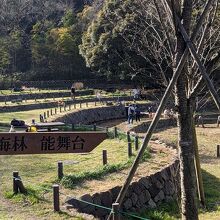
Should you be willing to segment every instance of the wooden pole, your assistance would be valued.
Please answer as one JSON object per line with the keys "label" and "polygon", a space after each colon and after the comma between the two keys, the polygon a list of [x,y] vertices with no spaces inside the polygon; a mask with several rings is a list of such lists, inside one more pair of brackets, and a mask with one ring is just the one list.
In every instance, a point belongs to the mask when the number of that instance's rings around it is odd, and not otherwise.
{"label": "wooden pole", "polygon": [[69,112],[71,109],[71,104],[69,104]]}
{"label": "wooden pole", "polygon": [[59,194],[59,185],[55,184],[54,186],[53,184],[53,200],[54,210],[55,212],[59,212],[60,210]]}
{"label": "wooden pole", "polygon": [[194,157],[196,173],[197,177],[197,181],[198,191],[200,203],[201,203],[204,208],[205,206],[205,197],[203,181],[202,176],[200,161],[199,153],[198,144],[196,133],[195,124],[194,120],[192,120],[192,136],[193,144],[195,151],[195,159]]}
{"label": "wooden pole", "polygon": [[[126,180],[120,191],[118,196],[115,202],[121,204],[125,196],[129,186],[132,180],[140,162],[145,151],[147,147],[153,133],[156,127],[161,115],[175,85],[181,73],[184,66],[186,60],[188,56],[189,50],[186,48],[175,71],[163,96],[155,115],[149,127],[144,139],[141,147],[137,155],[133,164]],[[213,0],[210,0],[206,6],[192,34],[192,40],[194,41],[202,25],[202,24],[212,5]],[[111,215],[110,215],[108,219],[110,219]]]}
{"label": "wooden pole", "polygon": [[53,109],[51,109],[50,111],[51,117],[53,114]]}
{"label": "wooden pole", "polygon": [[96,131],[96,124],[93,124],[93,130]]}
{"label": "wooden pole", "polygon": [[88,107],[88,102],[86,102],[86,107]]}
{"label": "wooden pole", "polygon": [[16,194],[18,193],[18,187],[16,179],[18,178],[19,174],[19,172],[17,171],[13,171],[13,193]]}
{"label": "wooden pole", "polygon": [[128,156],[129,158],[132,157],[132,143],[130,142],[128,142]]}
{"label": "wooden pole", "polygon": [[80,108],[82,108],[82,103],[80,101]]}
{"label": "wooden pole", "polygon": [[16,181],[16,184],[20,192],[21,193],[25,194],[27,191],[25,188],[21,179],[19,175],[18,178],[14,181]]}
{"label": "wooden pole", "polygon": [[117,127],[114,127],[114,138],[117,138],[118,136],[118,132]]}
{"label": "wooden pole", "polygon": [[127,141],[130,142],[131,142],[130,132],[128,130],[127,132]]}
{"label": "wooden pole", "polygon": [[62,179],[64,175],[63,172],[63,162],[59,161],[57,165],[58,165],[58,179]]}
{"label": "wooden pole", "polygon": [[135,139],[135,150],[137,151],[139,148],[139,138],[136,134]]}
{"label": "wooden pole", "polygon": [[44,112],[44,119],[48,118],[46,116],[46,112]]}
{"label": "wooden pole", "polygon": [[103,159],[103,165],[106,165],[107,163],[107,150],[103,150],[103,155],[102,153]]}
{"label": "wooden pole", "polygon": [[60,110],[60,114],[62,111],[62,106],[60,106],[59,108]]}
{"label": "wooden pole", "polygon": [[47,112],[47,117],[49,117],[50,113],[48,109]]}
{"label": "wooden pole", "polygon": [[120,220],[119,205],[119,203],[113,203],[112,206],[113,216],[113,220]]}
{"label": "wooden pole", "polygon": [[57,108],[55,108],[55,116],[57,113]]}
{"label": "wooden pole", "polygon": [[220,157],[220,145],[217,145],[217,157]]}

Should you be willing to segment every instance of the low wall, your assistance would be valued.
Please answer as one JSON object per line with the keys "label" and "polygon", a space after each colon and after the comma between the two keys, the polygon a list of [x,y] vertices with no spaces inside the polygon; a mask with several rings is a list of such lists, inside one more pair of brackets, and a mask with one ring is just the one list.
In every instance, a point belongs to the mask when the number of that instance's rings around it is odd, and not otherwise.
{"label": "low wall", "polygon": [[[19,105],[9,106],[4,106],[0,107],[0,113],[3,112],[10,112],[25,111],[29,110],[40,109],[53,108],[58,107],[58,101],[54,101],[50,102],[46,102],[29,104],[24,104],[24,103]],[[72,101],[73,100],[68,101],[64,101],[66,105],[72,104],[76,103],[76,104],[80,103],[93,102],[98,100],[95,98],[91,98],[89,99],[78,100]],[[114,101],[117,99],[115,98],[104,98],[101,100],[106,101]],[[123,100],[128,101],[132,100],[132,97],[123,97]]]}
{"label": "low wall", "polygon": [[[84,109],[77,112],[67,113],[66,115],[56,118],[55,122],[56,121],[59,121],[69,124],[75,123],[73,124],[78,124],[83,122],[83,124],[89,124],[97,122],[102,121],[117,119],[125,118],[126,121],[126,111],[124,106],[104,106],[106,107],[98,108]],[[147,109],[149,106],[156,105],[155,103],[147,103],[149,104],[145,104],[139,105],[141,111],[147,111]]]}
{"label": "low wall", "polygon": [[[24,101],[25,100],[43,99],[48,98],[55,98],[70,97],[71,95],[70,91],[68,92],[63,92],[39,93],[20,94],[14,94],[5,96],[1,95],[0,96],[0,102],[4,102],[6,101],[8,102],[14,100],[20,99]],[[86,90],[82,91],[76,91],[75,95],[78,96],[93,95],[94,93],[94,91],[92,90]]]}
{"label": "low wall", "polygon": [[[177,159],[174,162],[160,171],[156,173],[149,176],[140,178],[137,182],[133,182],[129,187],[127,194],[121,207],[121,211],[128,212],[138,212],[143,211],[149,208],[155,208],[164,201],[171,201],[177,198],[177,194],[179,191],[180,186],[177,180],[179,179],[179,163]],[[86,194],[80,197],[80,199],[97,205],[106,207],[111,208],[112,204],[116,199],[121,188],[121,186],[117,186],[104,192],[95,193],[91,195],[90,194]],[[72,198],[67,201],[67,203],[80,212],[91,214],[100,219],[106,219],[110,211],[101,208],[86,204]],[[123,219],[129,219],[126,217]]]}
{"label": "low wall", "polygon": [[[176,119],[173,119],[169,118],[167,119],[160,119],[160,120],[157,125],[156,129],[162,129],[170,127],[177,126],[177,123]],[[148,122],[144,122],[139,125],[138,125],[131,129],[131,131],[132,131],[136,133],[146,133],[151,123],[151,121],[146,121]]]}

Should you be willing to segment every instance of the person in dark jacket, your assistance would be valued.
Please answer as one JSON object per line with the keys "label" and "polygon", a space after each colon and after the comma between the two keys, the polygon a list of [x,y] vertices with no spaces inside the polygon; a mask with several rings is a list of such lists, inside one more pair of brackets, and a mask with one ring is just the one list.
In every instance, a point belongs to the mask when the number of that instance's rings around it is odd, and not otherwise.
{"label": "person in dark jacket", "polygon": [[140,109],[138,105],[135,105],[134,112],[135,110],[135,119],[137,123],[139,121],[140,123],[140,119],[141,113]]}

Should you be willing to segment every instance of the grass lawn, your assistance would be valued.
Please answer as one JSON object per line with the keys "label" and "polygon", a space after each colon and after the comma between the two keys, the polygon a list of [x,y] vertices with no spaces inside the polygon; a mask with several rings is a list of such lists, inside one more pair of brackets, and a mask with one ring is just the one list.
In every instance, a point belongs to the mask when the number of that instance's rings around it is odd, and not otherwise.
{"label": "grass lawn", "polygon": [[[129,161],[127,153],[126,135],[121,135],[119,139],[107,139],[102,143],[93,151],[91,153],[81,154],[70,154],[38,155],[7,156],[0,156],[0,180],[1,184],[0,197],[0,210],[1,212],[0,219],[33,219],[58,219],[68,219],[71,217],[66,213],[55,214],[52,210],[53,205],[52,202],[52,196],[51,187],[53,183],[58,182],[57,177],[57,161],[63,161],[64,165],[64,172],[66,176],[76,174],[80,175],[84,173],[86,176],[88,172],[93,173],[93,172],[104,168],[102,164],[102,150],[107,148],[108,154],[108,160],[109,166],[113,165],[121,165],[125,164]],[[28,196],[18,195],[14,196],[12,192],[12,172],[16,170],[18,171],[24,183],[28,190]],[[67,188],[65,193],[72,193]],[[73,219],[84,219],[80,217],[74,217]]]}

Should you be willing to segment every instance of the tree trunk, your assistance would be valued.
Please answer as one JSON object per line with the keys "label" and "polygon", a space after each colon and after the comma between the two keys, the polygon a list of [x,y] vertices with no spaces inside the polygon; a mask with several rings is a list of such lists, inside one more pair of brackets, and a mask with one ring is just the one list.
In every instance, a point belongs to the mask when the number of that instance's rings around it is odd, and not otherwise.
{"label": "tree trunk", "polygon": [[196,175],[194,161],[194,150],[192,132],[192,124],[193,116],[191,108],[191,102],[185,98],[185,103],[183,100],[183,96],[181,96],[181,92],[178,92],[176,95],[182,97],[178,105],[179,109],[178,126],[179,124],[179,152],[180,166],[181,188],[181,201],[182,219],[193,220],[198,220],[197,201],[197,194]]}
{"label": "tree trunk", "polygon": [[[179,78],[175,88],[175,103],[178,109],[179,143],[180,174],[181,180],[181,201],[182,219],[191,220],[198,220],[197,199],[197,194],[196,175],[194,163],[194,150],[192,132],[193,108],[193,104],[188,98],[188,82],[186,76],[188,66],[187,61]],[[183,4],[183,8],[181,12],[181,4],[176,3],[179,1],[173,1],[173,10],[177,11],[177,16],[182,17],[182,23],[187,33],[189,34],[191,25],[192,7],[192,0],[185,0]],[[175,68],[177,66],[184,51],[186,47],[184,40],[181,35],[177,28],[176,34],[177,44],[176,51],[176,55],[174,63]],[[175,21],[178,27],[176,18],[174,13],[174,23]]]}

